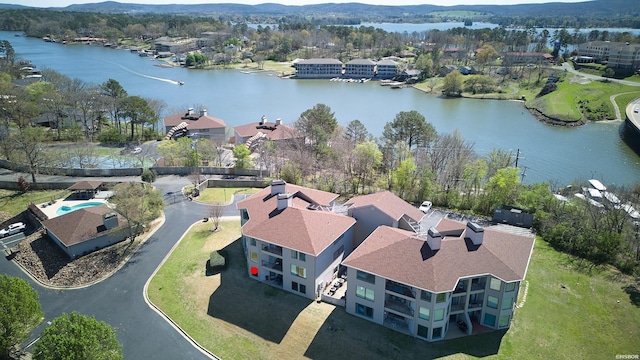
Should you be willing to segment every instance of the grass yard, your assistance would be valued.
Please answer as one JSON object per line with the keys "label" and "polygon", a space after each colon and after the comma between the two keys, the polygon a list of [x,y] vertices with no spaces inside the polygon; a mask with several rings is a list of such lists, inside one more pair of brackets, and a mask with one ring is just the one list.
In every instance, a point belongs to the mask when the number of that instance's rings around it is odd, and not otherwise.
{"label": "grass yard", "polygon": [[231,202],[233,199],[233,195],[238,194],[245,194],[250,195],[262,189],[255,188],[207,188],[201,192],[197,200],[201,202],[212,204],[225,204]]}
{"label": "grass yard", "polygon": [[[638,354],[637,340],[640,336],[640,294],[630,296],[623,290],[630,281],[608,270],[590,269],[586,265],[552,249],[543,241],[537,240],[527,279],[529,283],[528,294],[522,308],[517,310],[509,332],[500,331],[435,343],[424,342],[347,314],[343,308],[312,301],[249,279],[241,245],[239,222],[221,222],[222,232],[211,233],[209,223],[198,223],[186,235],[150,283],[148,290],[149,298],[203,346],[224,359],[296,359],[301,358],[324,359],[414,359],[441,358],[456,359],[482,357],[509,359],[615,358],[615,354]],[[229,268],[207,277],[205,265],[211,251],[225,249],[229,256]]]}
{"label": "grass yard", "polygon": [[[11,216],[14,216],[26,210],[30,203],[42,203],[67,197],[71,192],[67,190],[57,190],[29,191],[25,193],[22,193],[18,191],[4,190],[0,190],[0,210],[7,213]],[[24,179],[30,182],[32,178],[28,177]]]}
{"label": "grass yard", "polygon": [[623,118],[624,120],[624,113],[628,104],[634,100],[640,97],[640,89],[637,89],[637,91],[630,93],[621,94],[615,98],[615,100],[619,107]]}
{"label": "grass yard", "polygon": [[572,82],[569,75],[565,81],[558,82],[558,90],[544,96],[527,102],[527,107],[535,108],[544,114],[552,118],[575,122],[583,120],[590,121],[606,120],[615,118],[615,111],[610,100],[611,95],[629,92],[638,92],[638,88],[613,82],[606,83],[598,81],[593,81],[586,83],[580,83]]}

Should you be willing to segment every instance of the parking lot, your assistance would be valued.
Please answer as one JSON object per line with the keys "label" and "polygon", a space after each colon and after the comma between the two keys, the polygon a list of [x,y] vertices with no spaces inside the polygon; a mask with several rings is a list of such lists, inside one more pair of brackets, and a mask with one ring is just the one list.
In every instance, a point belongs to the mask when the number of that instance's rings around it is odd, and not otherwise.
{"label": "parking lot", "polygon": [[23,232],[19,232],[21,233],[14,234],[3,238],[0,238],[0,249],[5,250],[9,249],[16,245],[25,238],[25,236]]}

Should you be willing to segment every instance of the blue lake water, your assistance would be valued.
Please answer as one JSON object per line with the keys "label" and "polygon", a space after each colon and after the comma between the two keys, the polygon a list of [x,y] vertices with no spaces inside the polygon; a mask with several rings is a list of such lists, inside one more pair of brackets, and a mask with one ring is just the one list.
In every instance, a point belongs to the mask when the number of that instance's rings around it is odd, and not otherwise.
{"label": "blue lake water", "polygon": [[[585,180],[596,176],[607,185],[627,185],[640,181],[640,137],[626,129],[623,122],[596,123],[576,128],[556,127],[542,124],[529,114],[520,102],[466,99],[448,99],[409,88],[393,90],[372,81],[363,84],[314,80],[281,79],[269,73],[245,74],[238,70],[191,70],[178,67],[169,68],[159,67],[160,62],[140,57],[125,50],[118,50],[96,46],[47,43],[39,39],[16,37],[10,32],[0,32],[0,39],[9,40],[16,51],[17,57],[29,59],[39,68],[49,67],[71,77],[98,84],[112,78],[120,82],[130,95],[163,100],[166,104],[166,115],[184,112],[188,107],[205,106],[210,115],[223,119],[229,128],[258,120],[264,114],[271,120],[282,118],[284,123],[291,124],[301,113],[319,103],[330,106],[342,126],[355,119],[360,120],[374,136],[381,136],[385,123],[392,121],[400,111],[415,110],[423,114],[439,133],[459,131],[463,138],[474,145],[476,152],[483,155],[497,148],[522,152],[519,164],[523,169],[525,183],[550,181],[562,186],[574,180]],[[185,81],[185,86],[176,85],[177,81]]]}

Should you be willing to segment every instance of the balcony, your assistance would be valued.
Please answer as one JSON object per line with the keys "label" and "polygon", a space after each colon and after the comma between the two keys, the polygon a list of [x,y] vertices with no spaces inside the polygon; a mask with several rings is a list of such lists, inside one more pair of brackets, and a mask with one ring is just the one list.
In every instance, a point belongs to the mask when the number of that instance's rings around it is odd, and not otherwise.
{"label": "balcony", "polygon": [[389,280],[387,280],[385,288],[388,291],[407,297],[414,299],[416,298],[415,292],[409,287]]}
{"label": "balcony", "polygon": [[469,311],[482,308],[483,304],[483,299],[481,296],[480,298],[474,299],[470,299],[469,302],[468,307]]}
{"label": "balcony", "polygon": [[392,313],[385,312],[384,320],[383,321],[383,325],[394,330],[405,333],[411,335],[411,331],[410,331],[408,322],[402,317]]}
{"label": "balcony", "polygon": [[268,244],[270,245],[262,245],[262,250],[265,252],[282,257],[282,247]]}
{"label": "balcony", "polygon": [[263,260],[262,261],[262,266],[279,272],[282,272],[282,262],[280,261],[270,262]]}
{"label": "balcony", "polygon": [[413,317],[414,315],[414,311],[407,303],[394,300],[388,297],[385,301],[385,308],[405,315]]}
{"label": "balcony", "polygon": [[471,286],[471,291],[474,291],[485,290],[486,284],[486,279],[482,279],[482,281],[472,281]]}

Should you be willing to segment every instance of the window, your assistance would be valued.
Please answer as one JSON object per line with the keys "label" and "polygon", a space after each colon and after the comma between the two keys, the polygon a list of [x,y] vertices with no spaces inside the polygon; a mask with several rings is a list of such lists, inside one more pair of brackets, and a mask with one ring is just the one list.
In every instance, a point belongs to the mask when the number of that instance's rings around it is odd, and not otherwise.
{"label": "window", "polygon": [[431,292],[424,290],[421,293],[421,298],[422,300],[427,302],[431,302]]}
{"label": "window", "polygon": [[505,327],[509,326],[510,320],[510,315],[501,315],[499,319],[499,327]]}
{"label": "window", "polygon": [[358,270],[357,273],[357,279],[373,284],[375,284],[375,276],[371,274]]}
{"label": "window", "polygon": [[426,339],[428,338],[429,328],[421,325],[418,325],[417,334],[418,336]]}
{"label": "window", "polygon": [[303,262],[306,261],[306,254],[302,253],[299,253],[299,260]]}
{"label": "window", "polygon": [[498,298],[493,296],[488,296],[487,299],[487,306],[494,309],[497,309],[498,302]]}
{"label": "window", "polygon": [[436,303],[441,303],[446,301],[446,293],[440,293],[436,295]]}
{"label": "window", "polygon": [[434,328],[433,331],[432,335],[432,339],[440,339],[442,336],[442,327],[437,327],[439,328]]}
{"label": "window", "polygon": [[498,279],[494,278],[491,278],[490,283],[490,289],[498,291],[502,290],[501,289],[501,285],[502,281]]}
{"label": "window", "polygon": [[434,321],[440,321],[444,319],[444,315],[445,309],[436,309],[434,313]]}
{"label": "window", "polygon": [[259,262],[258,261],[258,253],[253,251],[251,251],[250,254],[250,260],[255,263]]}
{"label": "window", "polygon": [[293,282],[292,280],[292,290],[297,291],[298,291],[298,285],[300,285],[296,282]]}
{"label": "window", "polygon": [[496,316],[492,314],[486,313],[485,314],[483,324],[491,327],[495,327],[495,324]]}
{"label": "window", "polygon": [[427,308],[421,306],[419,309],[419,316],[420,318],[428,321],[429,320],[430,310],[431,309]]}
{"label": "window", "polygon": [[256,240],[254,238],[250,238],[250,245],[255,246],[256,246]]}
{"label": "window", "polygon": [[291,274],[302,278],[306,278],[306,269],[303,267],[298,266],[294,264],[291,264]]}
{"label": "window", "polygon": [[356,285],[356,296],[370,301],[374,301],[374,291],[371,289],[366,288],[358,285],[357,287]]}
{"label": "window", "polygon": [[241,215],[243,220],[247,220],[249,219],[247,210],[245,209],[244,208],[241,212]]}
{"label": "window", "polygon": [[298,252],[294,250],[291,250],[291,257],[294,259],[298,259]]}
{"label": "window", "polygon": [[507,298],[503,298],[502,303],[501,309],[503,310],[507,310],[512,308],[513,298],[511,297],[505,297]]}
{"label": "window", "polygon": [[514,291],[516,287],[516,282],[512,282],[510,283],[505,283],[505,291],[508,292]]}
{"label": "window", "polygon": [[306,285],[302,284],[300,284],[299,288],[299,292],[304,293],[302,294],[306,294]]}
{"label": "window", "polygon": [[362,305],[362,304],[357,303],[355,304],[356,312],[357,314],[365,316],[371,318],[373,317],[373,309],[370,307]]}

